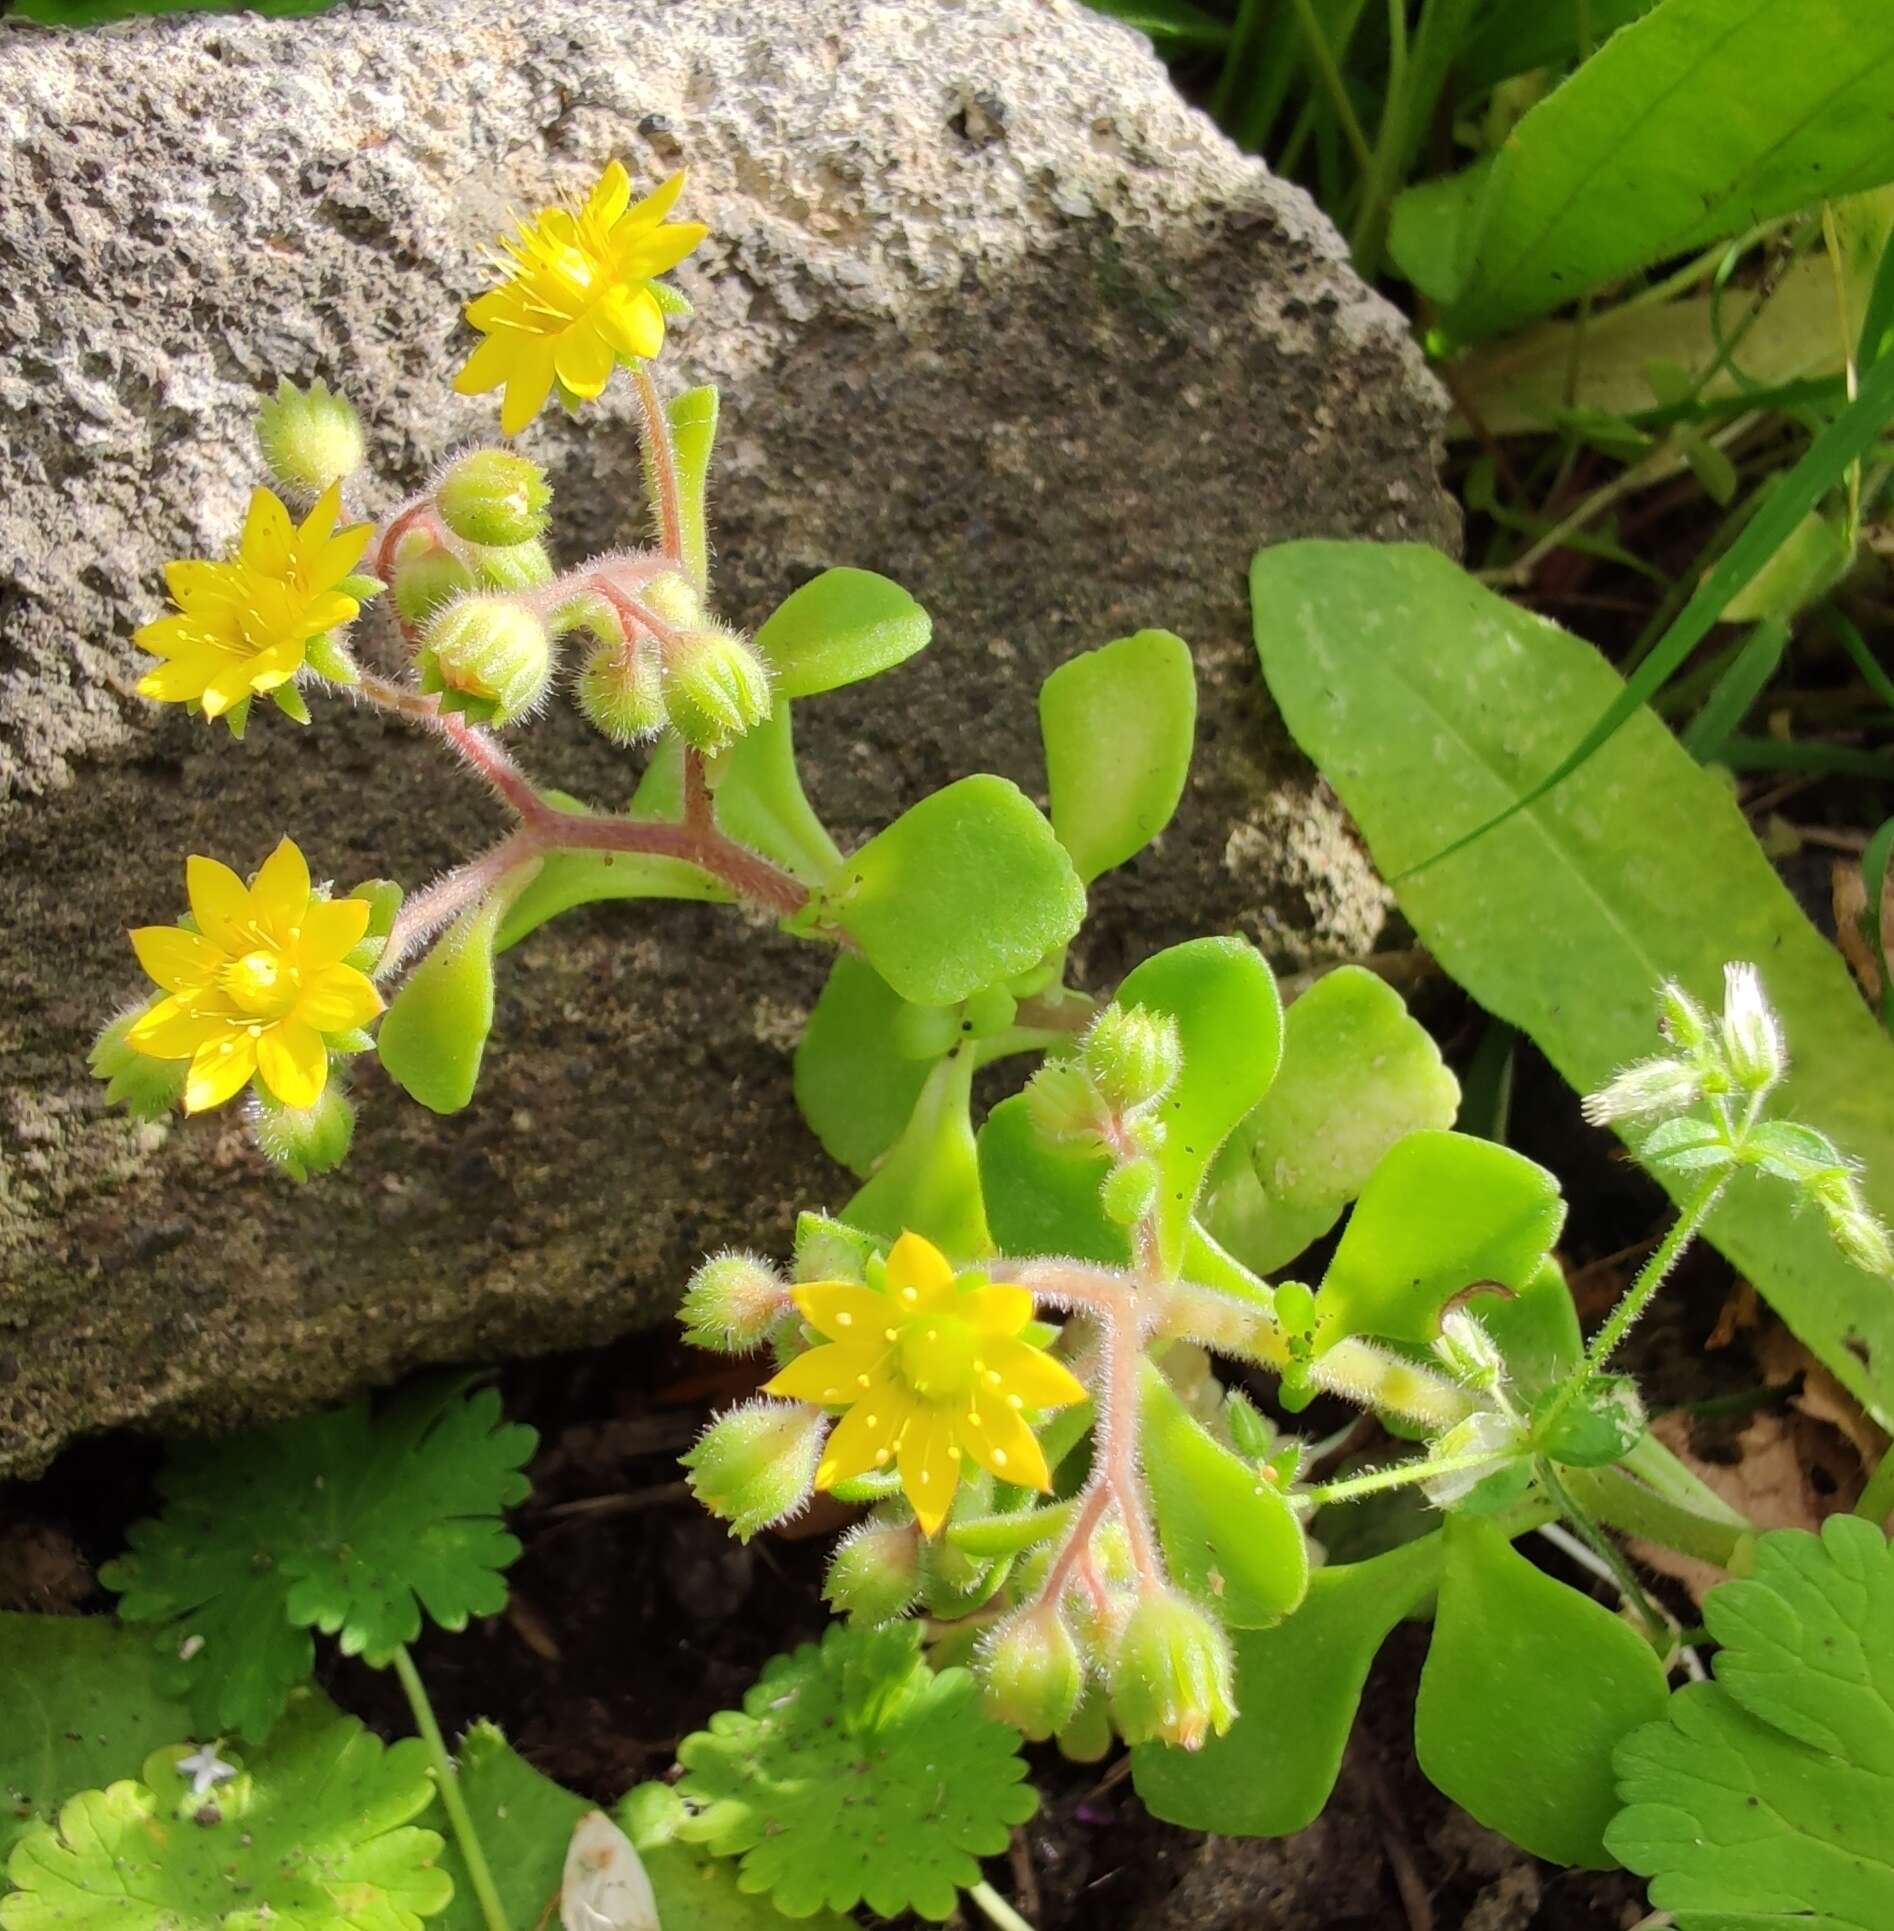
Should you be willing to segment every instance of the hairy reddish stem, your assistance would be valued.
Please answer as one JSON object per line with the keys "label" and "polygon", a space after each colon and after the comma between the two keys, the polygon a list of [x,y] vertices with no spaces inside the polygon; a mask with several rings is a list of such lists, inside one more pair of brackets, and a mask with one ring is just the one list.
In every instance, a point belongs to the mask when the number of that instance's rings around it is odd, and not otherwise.
{"label": "hairy reddish stem", "polygon": [[644,447],[651,469],[661,546],[667,558],[680,565],[685,561],[681,506],[674,451],[668,418],[647,367],[642,361],[634,366],[634,380],[644,421]]}

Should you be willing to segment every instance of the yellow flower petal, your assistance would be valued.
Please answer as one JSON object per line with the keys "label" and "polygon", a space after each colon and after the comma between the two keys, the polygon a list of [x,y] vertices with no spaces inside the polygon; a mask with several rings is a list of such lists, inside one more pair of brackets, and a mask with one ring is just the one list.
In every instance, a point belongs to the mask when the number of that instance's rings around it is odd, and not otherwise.
{"label": "yellow flower petal", "polygon": [[201,560],[180,560],[167,563],[164,572],[167,588],[180,609],[188,609],[192,603],[226,595],[232,586],[228,566]]}
{"label": "yellow flower petal", "polygon": [[656,277],[677,265],[707,237],[709,230],[705,225],[697,223],[672,223],[652,231],[638,240],[635,251],[635,273],[643,278]]}
{"label": "yellow flower petal", "polygon": [[886,1277],[889,1295],[904,1312],[926,1312],[941,1309],[951,1296],[955,1270],[940,1250],[924,1237],[914,1232],[904,1232],[894,1243],[886,1260]]}
{"label": "yellow flower petal", "polygon": [[824,1282],[799,1285],[791,1293],[796,1306],[818,1331],[833,1341],[881,1339],[892,1315],[887,1299],[872,1289],[853,1283]]}
{"label": "yellow flower petal", "polygon": [[350,897],[334,900],[311,900],[300,923],[299,955],[306,972],[336,963],[358,944],[366,933],[372,910],[364,899]]}
{"label": "yellow flower petal", "polygon": [[609,380],[615,361],[611,345],[592,326],[580,324],[559,337],[554,354],[555,370],[560,381],[575,394],[591,399],[601,393]]}
{"label": "yellow flower petal", "polygon": [[326,1083],[329,1056],[321,1037],[312,1027],[293,1019],[268,1027],[256,1042],[256,1065],[265,1086],[286,1106],[300,1110],[313,1105],[319,1099]]}
{"label": "yellow flower petal", "polygon": [[[458,394],[477,394],[487,392],[506,382],[511,372],[515,355],[515,344],[504,334],[489,334],[475,349],[455,377],[453,387]],[[496,313],[497,290],[471,305],[467,312],[469,321],[476,327],[488,327]]]}
{"label": "yellow flower petal", "polygon": [[201,932],[228,955],[236,956],[253,948],[257,938],[251,927],[249,892],[237,874],[218,860],[194,854],[187,859],[186,878],[190,910]]}
{"label": "yellow flower petal", "polygon": [[819,1345],[790,1362],[764,1386],[763,1392],[788,1399],[818,1403],[830,1406],[855,1404],[863,1399],[862,1377],[871,1379],[888,1346],[877,1337],[874,1341],[861,1340]]}
{"label": "yellow flower petal", "polygon": [[651,225],[661,222],[680,197],[686,183],[687,170],[680,169],[676,171],[631,210],[632,218],[642,224]]}
{"label": "yellow flower petal", "polygon": [[346,527],[326,540],[311,566],[312,581],[319,585],[333,585],[354,571],[360,562],[373,531],[373,526],[365,523]]}
{"label": "yellow flower petal", "polygon": [[838,1422],[828,1437],[814,1480],[816,1487],[825,1490],[885,1465],[893,1457],[896,1437],[914,1411],[907,1398],[890,1388],[871,1392],[878,1397],[861,1401]]}
{"label": "yellow flower petal", "polygon": [[221,1037],[230,1029],[228,1020],[200,1013],[186,999],[171,997],[157,1002],[136,1020],[126,1035],[130,1045],[151,1058],[170,1060],[191,1058],[208,1039]]}
{"label": "yellow flower petal", "polygon": [[1017,1339],[1000,1337],[983,1342],[980,1356],[988,1375],[998,1374],[999,1382],[981,1390],[1018,1396],[1025,1408],[1040,1409],[1062,1407],[1087,1399],[1087,1390],[1062,1362],[1041,1350]]}
{"label": "yellow flower petal", "polygon": [[141,966],[158,986],[169,992],[196,991],[213,980],[226,961],[226,954],[207,937],[177,927],[153,926],[133,930],[129,936]]}
{"label": "yellow flower petal", "polygon": [[245,566],[271,576],[281,576],[288,571],[292,558],[292,528],[286,507],[268,488],[258,487],[252,496],[240,545],[240,558]]}
{"label": "yellow flower petal", "polygon": [[663,342],[663,314],[647,289],[639,288],[634,290],[617,290],[599,303],[591,319],[595,328],[615,352],[651,358],[661,350]]}
{"label": "yellow flower petal", "polygon": [[340,515],[341,505],[339,482],[332,482],[318,498],[296,532],[296,549],[306,554],[319,550],[332,534]]}
{"label": "yellow flower petal", "polygon": [[195,1052],[187,1077],[183,1103],[186,1113],[202,1112],[223,1103],[243,1087],[256,1070],[256,1043],[246,1029],[224,1026],[219,1035],[208,1038]]}
{"label": "yellow flower petal", "polygon": [[551,351],[535,346],[523,347],[517,352],[508,376],[501,418],[502,432],[507,435],[516,435],[532,421],[550,394],[555,374],[554,360]]}
{"label": "yellow flower petal", "polygon": [[903,1489],[925,1536],[932,1537],[948,1516],[959,1480],[960,1466],[954,1452],[954,1423],[950,1412],[930,1407],[917,1407],[898,1446],[898,1466]]}
{"label": "yellow flower petal", "polygon": [[225,659],[215,650],[205,649],[179,655],[145,673],[136,686],[139,695],[161,702],[192,702],[200,699],[209,682],[223,666]]}
{"label": "yellow flower petal", "polygon": [[201,700],[205,715],[213,719],[222,716],[251,693],[250,659],[226,660],[207,682]]}
{"label": "yellow flower petal", "polygon": [[627,172],[621,163],[615,159],[607,165],[587,200],[584,211],[586,215],[608,227],[624,213],[630,202],[631,186]]}
{"label": "yellow flower petal", "polygon": [[300,924],[309,904],[312,883],[305,859],[294,842],[285,835],[260,869],[249,894],[253,919],[276,930],[280,937],[286,937],[289,926]]}
{"label": "yellow flower petal", "polygon": [[1010,1336],[1018,1333],[1033,1316],[1033,1300],[1028,1290],[1014,1285],[994,1284],[967,1290],[959,1296],[955,1310],[982,1336]]}
{"label": "yellow flower petal", "polygon": [[356,969],[333,963],[305,976],[303,993],[294,1010],[294,1017],[325,1034],[361,1027],[382,1010],[382,999],[367,976]]}
{"label": "yellow flower petal", "polygon": [[1050,1488],[1050,1474],[1037,1439],[1018,1412],[1002,1400],[981,1399],[958,1420],[956,1432],[959,1441],[996,1479],[1044,1491]]}

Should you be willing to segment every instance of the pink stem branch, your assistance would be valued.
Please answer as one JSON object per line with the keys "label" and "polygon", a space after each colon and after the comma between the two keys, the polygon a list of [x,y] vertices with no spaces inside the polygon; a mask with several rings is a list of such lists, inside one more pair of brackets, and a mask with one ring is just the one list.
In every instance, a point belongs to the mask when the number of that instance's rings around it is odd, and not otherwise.
{"label": "pink stem branch", "polygon": [[680,494],[668,416],[647,368],[642,362],[635,365],[634,378],[643,417],[644,446],[653,480],[661,546],[666,556],[679,565],[685,559]]}

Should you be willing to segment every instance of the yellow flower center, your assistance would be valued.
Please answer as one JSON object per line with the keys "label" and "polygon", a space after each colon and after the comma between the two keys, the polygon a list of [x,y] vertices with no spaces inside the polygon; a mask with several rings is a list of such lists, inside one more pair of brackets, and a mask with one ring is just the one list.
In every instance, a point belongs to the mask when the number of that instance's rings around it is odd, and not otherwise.
{"label": "yellow flower center", "polygon": [[978,1335],[969,1323],[952,1315],[929,1314],[912,1318],[900,1328],[897,1343],[902,1376],[917,1394],[933,1402],[951,1401],[964,1397],[973,1387],[977,1369]]}
{"label": "yellow flower center", "polygon": [[298,974],[274,949],[258,948],[231,962],[222,973],[222,988],[243,1012],[259,1018],[282,1018],[296,1003],[299,990]]}

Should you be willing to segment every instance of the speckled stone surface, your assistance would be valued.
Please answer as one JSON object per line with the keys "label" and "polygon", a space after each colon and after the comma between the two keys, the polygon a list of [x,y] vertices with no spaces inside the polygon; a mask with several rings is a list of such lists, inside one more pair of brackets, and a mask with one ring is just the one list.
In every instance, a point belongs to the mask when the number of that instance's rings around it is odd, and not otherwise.
{"label": "speckled stone surface", "polygon": [[[734,1237],[779,1245],[798,1204],[838,1205],[848,1189],[795,1119],[787,1057],[824,971],[821,955],[712,907],[601,908],[562,920],[507,956],[485,1079],[472,1109],[443,1122],[405,1103],[371,1067],[353,1162],[341,1178],[299,1190],[268,1177],[229,1118],[142,1129],[105,1109],[82,1064],[93,1030],[139,983],[123,928],[176,915],[186,851],[253,867],[287,828],[323,877],[424,880],[498,831],[491,803],[425,743],[332,701],[309,731],[260,715],[242,746],[137,700],[131,627],[156,611],[160,562],[228,543],[257,474],[247,420],[278,371],[342,385],[365,413],[381,508],[494,421],[493,403],[449,395],[486,246],[509,212],[582,190],[613,154],[643,180],[688,162],[688,208],[715,231],[677,278],[699,309],[666,351],[665,379],[721,382],[725,425],[713,501],[722,611],[749,623],[819,567],[847,561],[898,577],[934,612],[934,647],[891,677],[798,707],[810,792],[846,848],[948,778],[986,767],[1042,790],[1032,693],[1065,655],[1151,623],[1190,639],[1204,686],[1198,772],[1164,846],[1100,885],[1074,969],[1101,988],[1150,948],[1205,930],[1243,930],[1290,967],[1370,946],[1385,904],[1337,809],[1271,716],[1247,641],[1244,564],[1258,543],[1312,534],[1455,540],[1452,512],[1433,481],[1440,403],[1393,313],[1358,285],[1321,218],[1180,103],[1144,41],[1064,0],[742,0],[384,0],[301,21],[176,16],[73,37],[0,21],[0,855],[0,1473],[32,1470],[72,1431],[119,1423],[208,1428],[298,1405],[413,1365],[585,1342],[659,1316],[700,1250]],[[565,554],[634,539],[642,525],[624,385],[577,424],[549,415],[524,440],[554,471]],[[537,775],[608,803],[635,775],[562,704],[518,746]]]}

